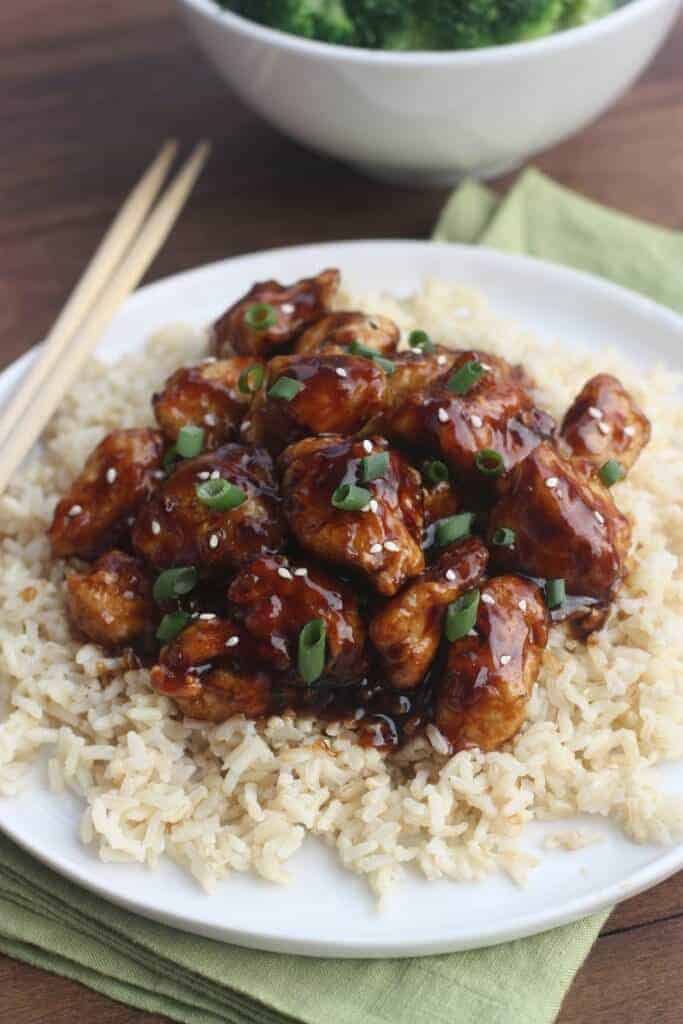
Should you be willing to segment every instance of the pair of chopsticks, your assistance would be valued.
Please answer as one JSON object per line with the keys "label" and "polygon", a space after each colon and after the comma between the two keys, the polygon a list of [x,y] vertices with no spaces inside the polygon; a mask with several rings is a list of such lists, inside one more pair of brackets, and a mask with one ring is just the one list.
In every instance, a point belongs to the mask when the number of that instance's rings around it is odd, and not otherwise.
{"label": "pair of chopsticks", "polygon": [[121,304],[136,287],[164,242],[181,211],[209,155],[209,143],[203,142],[198,145],[153,207],[177,152],[177,142],[168,141],[126,199],[53,326],[37,358],[0,416],[0,495],[44,428],[50,417],[72,384]]}

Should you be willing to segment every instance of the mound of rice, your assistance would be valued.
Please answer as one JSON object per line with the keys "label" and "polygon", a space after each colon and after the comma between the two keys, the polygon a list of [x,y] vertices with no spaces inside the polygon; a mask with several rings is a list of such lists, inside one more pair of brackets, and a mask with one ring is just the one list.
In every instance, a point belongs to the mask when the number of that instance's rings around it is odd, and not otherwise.
{"label": "mound of rice", "polygon": [[[48,783],[56,794],[68,788],[84,801],[80,835],[106,861],[136,861],[153,867],[162,855],[170,856],[209,888],[234,871],[253,871],[274,882],[287,882],[286,862],[311,832],[335,847],[344,866],[363,875],[381,897],[412,863],[427,877],[469,881],[501,868],[521,882],[537,859],[524,850],[524,825],[534,819],[560,819],[581,811],[614,819],[634,841],[671,841],[683,822],[680,804],[657,789],[651,767],[660,760],[683,757],[683,577],[678,563],[683,551],[683,406],[676,392],[681,383],[661,368],[645,375],[612,350],[595,355],[574,347],[549,347],[493,315],[481,295],[443,282],[429,282],[421,293],[405,303],[381,296],[342,296],[338,305],[387,313],[405,329],[422,326],[438,340],[456,347],[481,347],[526,364],[543,386],[538,401],[559,417],[586,378],[603,369],[618,374],[654,422],[652,441],[615,497],[634,525],[634,568],[604,628],[585,646],[555,627],[523,729],[504,750],[488,754],[469,750],[452,757],[436,727],[392,759],[357,745],[349,728],[302,717],[274,717],[262,725],[238,718],[216,726],[179,718],[171,702],[150,690],[147,673],[71,636],[61,598],[65,564],[51,561],[45,534],[57,498],[102,436],[112,428],[151,422],[150,394],[173,369],[200,356],[205,339],[185,327],[171,327],[155,336],[143,354],[127,358],[114,368],[93,364],[48,427],[42,454],[30,462],[0,502],[0,794],[16,794],[26,782],[28,765],[48,747]],[[546,848],[575,849],[597,838],[593,832],[562,830],[546,838]]]}

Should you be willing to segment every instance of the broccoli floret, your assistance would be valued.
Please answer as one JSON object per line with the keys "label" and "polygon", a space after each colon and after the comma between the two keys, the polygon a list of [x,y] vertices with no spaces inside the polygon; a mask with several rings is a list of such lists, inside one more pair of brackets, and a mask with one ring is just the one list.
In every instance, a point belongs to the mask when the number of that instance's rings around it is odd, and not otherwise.
{"label": "broccoli floret", "polygon": [[380,48],[390,50],[408,49],[410,40],[414,32],[414,8],[417,0],[361,0],[345,0],[346,9],[355,29],[355,45],[372,48]]}
{"label": "broccoli floret", "polygon": [[428,0],[420,4],[421,17],[417,23],[418,36],[412,48],[429,49],[470,49],[529,39],[549,34],[558,26],[565,9],[565,0]]}
{"label": "broccoli floret", "polygon": [[353,45],[356,37],[354,26],[347,13],[343,0],[218,0],[222,5],[247,18],[272,28],[309,38],[339,44]]}

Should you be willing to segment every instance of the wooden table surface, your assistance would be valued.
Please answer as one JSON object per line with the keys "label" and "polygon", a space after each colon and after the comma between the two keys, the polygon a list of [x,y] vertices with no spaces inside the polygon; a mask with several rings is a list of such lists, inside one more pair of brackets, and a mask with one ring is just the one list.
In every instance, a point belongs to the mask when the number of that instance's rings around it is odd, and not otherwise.
{"label": "wooden table surface", "polygon": [[[169,0],[5,0],[0,9],[0,365],[18,356],[45,333],[122,198],[164,137],[174,135],[189,143],[203,135],[214,140],[214,155],[192,202],[150,274],[152,279],[222,257],[266,247],[339,238],[426,236],[445,197],[444,190],[409,191],[373,184],[341,165],[308,152],[280,136],[243,107],[205,63],[175,18]],[[646,75],[609,113],[577,137],[540,157],[536,163],[555,179],[598,200],[669,227],[683,228],[683,25],[682,20]],[[683,873],[617,908],[569,992],[559,1024],[681,1024],[683,1000]],[[99,1024],[159,1024],[160,1020],[109,1001],[77,985],[0,956],[0,1021],[15,1024],[67,1024],[97,1020]]]}

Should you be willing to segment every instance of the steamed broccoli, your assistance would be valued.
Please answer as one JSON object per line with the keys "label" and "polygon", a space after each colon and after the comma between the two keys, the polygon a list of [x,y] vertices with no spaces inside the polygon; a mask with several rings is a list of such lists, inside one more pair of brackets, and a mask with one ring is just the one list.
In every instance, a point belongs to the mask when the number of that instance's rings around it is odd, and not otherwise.
{"label": "steamed broccoli", "polygon": [[468,49],[526,40],[549,34],[555,30],[585,23],[611,11],[618,0],[219,0],[223,5],[249,18],[280,30],[327,42],[389,50],[447,50]]}

